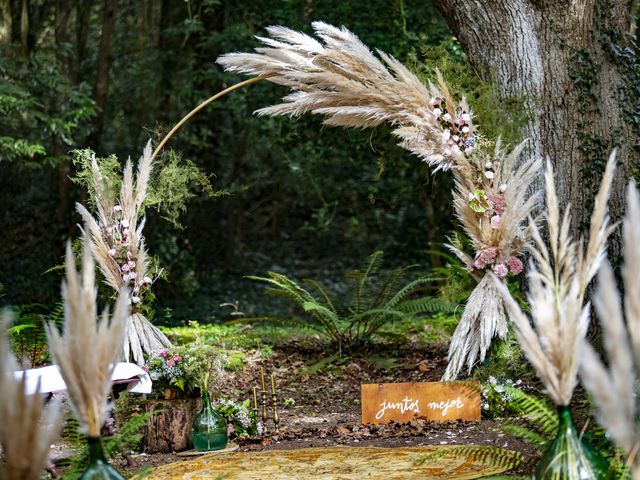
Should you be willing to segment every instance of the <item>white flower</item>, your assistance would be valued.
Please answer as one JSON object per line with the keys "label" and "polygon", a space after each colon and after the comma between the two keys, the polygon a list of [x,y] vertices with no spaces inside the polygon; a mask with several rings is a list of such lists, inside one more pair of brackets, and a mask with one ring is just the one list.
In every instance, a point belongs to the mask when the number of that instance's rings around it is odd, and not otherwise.
{"label": "white flower", "polygon": [[494,172],[490,171],[485,171],[484,174],[485,177],[490,180],[494,178]]}
{"label": "white flower", "polygon": [[129,227],[129,221],[126,219],[122,219],[121,222],[122,227],[127,228]]}
{"label": "white flower", "polygon": [[137,296],[133,296],[131,297],[131,301],[134,305],[135,304],[139,303],[141,299],[139,299],[141,298]]}
{"label": "white flower", "polygon": [[453,141],[458,142],[459,140],[459,136],[457,135],[453,135],[452,138]]}
{"label": "white flower", "polygon": [[473,147],[469,146],[464,149],[465,153],[470,154],[473,152]]}
{"label": "white flower", "polygon": [[461,152],[459,146],[454,144],[451,148],[452,153],[456,155],[460,154]]}
{"label": "white flower", "polygon": [[431,106],[435,106],[439,104],[441,102],[435,97],[434,97],[430,99],[429,103]]}
{"label": "white flower", "polygon": [[469,114],[468,113],[464,113],[460,118],[466,122],[470,122],[471,118]]}
{"label": "white flower", "polygon": [[446,128],[442,134],[442,138],[443,142],[447,142],[450,138],[451,137],[450,130]]}
{"label": "white flower", "polygon": [[130,260],[129,262],[128,260],[128,264],[131,269],[135,268],[136,265],[134,261]]}
{"label": "white flower", "polygon": [[108,255],[112,257],[114,257],[116,254],[117,253],[115,249],[113,248],[112,248],[108,251]]}
{"label": "white flower", "polygon": [[437,108],[435,108],[432,112],[433,116],[437,118],[442,114],[442,113],[441,109]]}
{"label": "white flower", "polygon": [[500,228],[502,221],[500,215],[494,215],[490,220],[491,227],[494,229],[496,229]]}
{"label": "white flower", "polygon": [[117,212],[122,211],[122,207],[119,205],[115,205],[113,208],[114,211]]}
{"label": "white flower", "polygon": [[126,264],[123,264],[121,268],[123,272],[127,272],[130,271],[130,267],[128,263],[124,263]]}
{"label": "white flower", "polygon": [[501,184],[499,187],[499,191],[502,193],[504,193],[506,191],[507,187],[507,185],[505,184]]}
{"label": "white flower", "polygon": [[151,284],[152,283],[152,279],[148,276],[144,276],[143,281],[145,283]]}
{"label": "white flower", "polygon": [[443,117],[444,120],[448,122],[449,120],[450,122],[452,118],[450,114],[449,113],[445,113]]}
{"label": "white flower", "polygon": [[488,162],[485,164],[485,168],[487,169],[491,169],[493,166],[492,162]]}
{"label": "white flower", "polygon": [[463,134],[464,133],[468,133],[470,130],[468,126],[464,126],[462,129]]}

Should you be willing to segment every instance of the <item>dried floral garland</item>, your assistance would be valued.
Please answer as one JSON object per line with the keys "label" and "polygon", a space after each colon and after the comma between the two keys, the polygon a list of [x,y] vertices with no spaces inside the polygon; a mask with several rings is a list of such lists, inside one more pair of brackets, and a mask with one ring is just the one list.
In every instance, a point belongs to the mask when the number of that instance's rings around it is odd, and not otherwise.
{"label": "dried floral garland", "polygon": [[448,246],[466,265],[479,282],[469,299],[450,346],[449,363],[444,380],[456,379],[466,363],[469,371],[477,361],[482,361],[493,338],[506,335],[507,323],[502,299],[486,273],[492,272],[503,279],[510,274],[516,275],[522,271],[520,256],[529,239],[528,220],[539,200],[540,192],[529,193],[533,182],[541,168],[540,160],[519,161],[522,145],[510,152],[503,151],[498,140],[494,151],[487,151],[488,142],[480,136],[473,122],[473,115],[465,100],[457,102],[452,98],[442,77],[438,74],[437,83],[426,86],[396,59],[380,51],[375,55],[349,30],[314,21],[313,25],[317,38],[279,26],[267,27],[270,38],[256,37],[265,45],[256,49],[256,53],[232,53],[221,56],[218,61],[226,70],[259,76],[292,89],[281,104],[257,110],[258,115],[287,115],[295,117],[308,113],[323,115],[325,124],[346,127],[367,128],[386,123],[392,125],[394,135],[400,139],[400,145],[426,162],[434,171],[451,170],[455,180],[454,203],[456,214],[475,251],[473,258],[453,244]]}

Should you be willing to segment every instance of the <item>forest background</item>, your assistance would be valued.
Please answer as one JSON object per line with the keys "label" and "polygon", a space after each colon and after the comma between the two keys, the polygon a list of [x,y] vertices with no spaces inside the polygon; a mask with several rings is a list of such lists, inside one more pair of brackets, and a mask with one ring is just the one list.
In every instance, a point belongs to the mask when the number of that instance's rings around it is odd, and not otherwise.
{"label": "forest background", "polygon": [[[378,0],[275,0],[234,2],[222,0],[55,0],[0,0],[0,263],[1,303],[22,306],[22,312],[47,313],[59,298],[60,266],[66,240],[80,235],[74,202],[86,202],[86,190],[70,180],[74,175],[73,150],[91,148],[100,156],[115,154],[122,163],[129,156],[136,161],[149,137],[157,140],[191,108],[213,94],[241,79],[225,73],[213,61],[222,53],[253,50],[267,25],[279,24],[307,32],[313,19],[348,27],[368,45],[393,55],[427,78],[440,68],[457,93],[466,93],[488,136],[504,133],[511,144],[521,137],[517,119],[523,114],[516,99],[498,101],[492,85],[478,80],[450,29],[430,1]],[[274,314],[261,285],[243,277],[273,270],[298,278],[309,277],[331,283],[340,291],[344,271],[357,267],[374,250],[385,250],[388,267],[417,263],[423,272],[443,261],[435,252],[453,229],[450,176],[430,173],[424,164],[396,146],[386,127],[364,132],[321,127],[319,119],[256,118],[252,111],[277,102],[285,89],[263,82],[231,94],[202,112],[174,137],[170,146],[209,175],[213,188],[226,194],[212,197],[193,184],[194,197],[176,226],[149,209],[145,231],[148,248],[168,275],[156,284],[155,322],[176,324],[195,319],[206,322],[229,318],[230,309],[219,304],[239,301],[239,309],[250,315]]]}

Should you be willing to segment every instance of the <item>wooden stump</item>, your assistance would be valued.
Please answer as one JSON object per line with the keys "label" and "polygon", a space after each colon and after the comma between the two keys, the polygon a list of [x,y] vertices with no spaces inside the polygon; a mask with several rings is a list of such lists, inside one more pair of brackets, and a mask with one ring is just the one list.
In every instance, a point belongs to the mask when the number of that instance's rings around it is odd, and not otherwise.
{"label": "wooden stump", "polygon": [[149,420],[143,431],[143,449],[149,453],[168,453],[186,450],[192,447],[191,436],[191,427],[194,419],[203,405],[198,397],[194,399],[153,400],[147,401],[146,412],[158,411]]}

